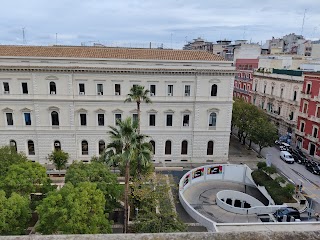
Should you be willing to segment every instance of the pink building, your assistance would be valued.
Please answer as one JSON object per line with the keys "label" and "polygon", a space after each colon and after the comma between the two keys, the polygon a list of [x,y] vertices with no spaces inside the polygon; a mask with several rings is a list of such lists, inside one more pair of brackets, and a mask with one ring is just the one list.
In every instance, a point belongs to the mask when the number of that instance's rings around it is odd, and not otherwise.
{"label": "pink building", "polygon": [[304,73],[304,82],[301,97],[299,114],[298,118],[296,136],[297,134],[297,146],[308,153],[310,155],[315,157],[313,158],[320,160],[320,140],[319,136],[320,122],[320,73],[318,72],[308,73]]}
{"label": "pink building", "polygon": [[235,77],[234,86],[234,97],[238,97],[242,98],[247,102],[251,103],[252,102],[250,92],[252,90],[253,74],[255,68],[258,68],[258,65],[259,59],[237,59],[235,65],[236,63],[236,67],[237,73]]}

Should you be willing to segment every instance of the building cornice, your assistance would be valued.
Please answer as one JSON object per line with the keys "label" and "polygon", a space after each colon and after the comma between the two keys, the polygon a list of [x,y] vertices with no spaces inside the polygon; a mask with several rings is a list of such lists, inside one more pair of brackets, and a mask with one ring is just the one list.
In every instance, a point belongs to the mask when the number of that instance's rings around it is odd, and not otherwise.
{"label": "building cornice", "polygon": [[135,75],[133,74],[142,75],[194,75],[217,76],[234,76],[236,72],[235,70],[225,70],[203,69],[159,69],[153,68],[155,69],[147,68],[108,68],[76,67],[72,66],[68,67],[55,67],[47,66],[43,67],[39,66],[0,66],[0,72],[44,72],[67,73],[98,73],[105,74],[126,74]]}
{"label": "building cornice", "polygon": [[254,74],[253,76],[253,80],[255,80],[254,78],[266,79],[278,81],[292,82],[299,83],[303,84],[303,77],[301,77],[301,80],[292,79],[288,79],[277,77],[275,77],[264,75],[265,76],[257,75]]}

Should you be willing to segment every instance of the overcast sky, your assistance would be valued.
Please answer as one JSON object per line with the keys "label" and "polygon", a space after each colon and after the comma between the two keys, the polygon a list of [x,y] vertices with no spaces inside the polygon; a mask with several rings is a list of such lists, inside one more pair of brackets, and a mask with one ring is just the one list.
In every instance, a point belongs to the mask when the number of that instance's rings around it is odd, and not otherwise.
{"label": "overcast sky", "polygon": [[303,35],[309,39],[318,39],[320,35],[320,0],[233,0],[229,1],[213,0],[82,0],[1,0],[0,27],[0,44],[23,44],[22,28],[25,28],[25,38],[28,45],[47,45],[56,43],[56,32],[58,44],[80,45],[82,42],[89,46],[93,42],[99,42],[108,46],[147,47],[150,41],[155,48],[163,43],[165,47],[181,48],[186,42],[198,37],[202,37],[208,41],[214,41],[225,38],[230,40],[245,39],[254,42],[260,42],[273,37],[279,37],[292,32],[301,34],[304,12],[307,8],[303,31]]}

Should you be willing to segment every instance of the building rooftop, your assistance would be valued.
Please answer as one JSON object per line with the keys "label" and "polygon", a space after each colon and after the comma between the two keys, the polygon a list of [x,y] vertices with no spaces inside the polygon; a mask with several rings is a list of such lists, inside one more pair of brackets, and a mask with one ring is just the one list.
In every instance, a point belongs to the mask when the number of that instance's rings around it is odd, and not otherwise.
{"label": "building rooftop", "polygon": [[85,58],[108,59],[128,59],[151,60],[160,60],[195,61],[225,61],[223,57],[205,51],[185,50],[147,49],[121,48],[97,47],[71,46],[30,46],[8,45],[0,45],[0,57],[37,57],[60,58]]}

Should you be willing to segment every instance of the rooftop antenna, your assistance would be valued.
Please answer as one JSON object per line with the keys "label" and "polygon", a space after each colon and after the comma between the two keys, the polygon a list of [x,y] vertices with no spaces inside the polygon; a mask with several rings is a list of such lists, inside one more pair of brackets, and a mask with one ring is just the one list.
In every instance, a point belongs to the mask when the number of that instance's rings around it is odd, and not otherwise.
{"label": "rooftop antenna", "polygon": [[303,32],[305,20],[306,13],[307,9],[305,9],[304,12],[303,20],[302,23],[301,34],[302,36]]}
{"label": "rooftop antenna", "polygon": [[171,32],[171,50],[172,48],[172,38],[173,34]]}
{"label": "rooftop antenna", "polygon": [[22,30],[23,44],[24,44],[28,43],[26,42],[25,33],[25,27],[23,27]]}
{"label": "rooftop antenna", "polygon": [[246,26],[244,26],[243,36],[243,40],[245,40]]}
{"label": "rooftop antenna", "polygon": [[56,33],[56,43],[55,43],[57,46],[57,40],[58,36],[57,38],[58,33]]}

